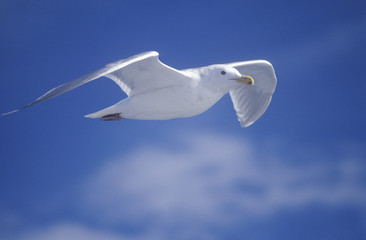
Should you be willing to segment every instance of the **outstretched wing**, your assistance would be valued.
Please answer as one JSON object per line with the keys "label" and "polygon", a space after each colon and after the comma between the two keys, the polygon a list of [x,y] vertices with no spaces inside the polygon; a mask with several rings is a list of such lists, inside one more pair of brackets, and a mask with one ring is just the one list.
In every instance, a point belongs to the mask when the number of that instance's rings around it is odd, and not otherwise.
{"label": "outstretched wing", "polygon": [[160,62],[158,58],[159,54],[155,51],[147,52],[136,55],[129,58],[120,60],[107,65],[103,68],[82,77],[59,86],[52,89],[31,103],[23,107],[1,115],[6,115],[32,106],[55,97],[98,78],[105,76],[116,82],[121,88],[129,96],[158,88],[179,84],[186,80],[186,76],[180,72]]}
{"label": "outstretched wing", "polygon": [[258,60],[254,61],[246,61],[226,64],[237,69],[242,74],[251,76],[254,80],[254,85],[249,86],[242,84],[238,84],[237,88],[230,91],[230,95],[239,121],[242,127],[247,127],[256,121],[266,110],[271,100],[277,82],[274,70],[272,66],[268,61],[262,60]]}

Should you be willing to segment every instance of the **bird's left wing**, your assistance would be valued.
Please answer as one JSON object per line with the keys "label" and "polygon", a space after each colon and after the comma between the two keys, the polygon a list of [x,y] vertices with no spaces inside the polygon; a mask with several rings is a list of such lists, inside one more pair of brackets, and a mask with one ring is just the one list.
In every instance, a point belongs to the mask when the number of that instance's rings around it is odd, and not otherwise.
{"label": "bird's left wing", "polygon": [[25,106],[10,112],[1,115],[7,115],[32,106],[55,97],[91,81],[104,76],[110,78],[118,84],[124,92],[128,95],[136,94],[145,91],[151,90],[154,88],[161,88],[170,85],[179,83],[186,80],[186,77],[181,72],[161,63],[158,58],[159,54],[153,50],[149,52],[146,52],[124,59],[115,62],[107,65],[103,68],[82,77],[66,83],[52,89],[31,103]]}
{"label": "bird's left wing", "polygon": [[226,64],[237,69],[242,74],[251,76],[254,80],[254,85],[237,84],[239,85],[229,92],[239,121],[242,127],[247,127],[256,121],[266,110],[271,100],[277,82],[274,70],[272,66],[268,61],[262,60],[258,60],[254,61],[246,61]]}

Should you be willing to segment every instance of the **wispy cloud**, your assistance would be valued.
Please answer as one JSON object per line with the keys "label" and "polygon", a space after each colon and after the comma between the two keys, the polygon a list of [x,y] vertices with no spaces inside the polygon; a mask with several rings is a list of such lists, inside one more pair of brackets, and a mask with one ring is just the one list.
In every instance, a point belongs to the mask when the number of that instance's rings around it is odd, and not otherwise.
{"label": "wispy cloud", "polygon": [[99,170],[83,182],[77,207],[107,229],[113,229],[117,226],[139,226],[137,233],[131,234],[111,233],[107,230],[99,231],[82,224],[60,224],[28,234],[26,239],[56,239],[190,239],[215,239],[212,229],[216,227],[220,228],[240,222],[255,221],[272,216],[284,209],[301,208],[311,204],[324,205],[337,208],[346,205],[352,205],[364,211],[366,181],[363,175],[366,169],[365,164],[356,154],[344,155],[333,162],[325,161],[289,165],[285,152],[265,157],[259,154],[260,149],[252,145],[249,140],[212,133],[179,136],[171,138],[177,145],[168,148],[159,144],[140,147],[132,151],[129,155],[118,157],[102,166]]}
{"label": "wispy cloud", "polygon": [[122,240],[126,239],[120,235],[111,233],[110,232],[100,231],[77,224],[65,223],[66,224],[61,223],[47,228],[28,232],[20,237],[20,239],[35,240],[64,240],[68,239],[73,240],[100,240],[104,239],[113,240]]}
{"label": "wispy cloud", "polygon": [[170,227],[183,232],[198,225],[200,230],[214,226],[229,224],[238,220],[244,221],[248,218],[267,216],[283,208],[299,208],[313,203],[336,206],[347,204],[362,206],[366,199],[366,194],[363,190],[366,185],[362,178],[362,173],[366,171],[365,164],[358,159],[342,159],[331,163],[322,161],[318,164],[307,164],[300,166],[290,166],[283,161],[284,156],[270,156],[265,159],[260,158],[256,153],[261,150],[256,148],[247,140],[212,133],[195,135],[181,139],[180,149],[167,149],[162,146],[148,146],[137,149],[129,155],[111,161],[87,181],[83,195],[82,205],[89,211],[93,211],[106,222],[112,223],[125,222],[134,222],[140,224],[146,224],[146,230],[153,231],[160,227],[161,231]]}

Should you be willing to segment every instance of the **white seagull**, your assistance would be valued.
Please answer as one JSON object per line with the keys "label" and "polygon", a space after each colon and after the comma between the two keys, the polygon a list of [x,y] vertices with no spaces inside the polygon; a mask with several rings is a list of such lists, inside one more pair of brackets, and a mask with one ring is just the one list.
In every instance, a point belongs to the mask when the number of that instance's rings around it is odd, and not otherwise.
{"label": "white seagull", "polygon": [[128,97],[109,107],[97,112],[84,116],[90,118],[101,118],[101,120],[109,121],[127,119],[156,120],[191,117],[205,112],[226,94],[230,94],[238,119],[242,127],[247,127],[256,121],[266,110],[271,100],[277,82],[274,70],[271,64],[266,60],[245,61],[226,64],[220,64],[182,70],[177,70],[160,62],[158,58],[158,52],[150,51],[108,64],[103,68],[92,73],[54,88],[28,105],[2,115],[6,115],[34,105],[57,96],[98,78],[105,77],[112,79],[126,93]]}

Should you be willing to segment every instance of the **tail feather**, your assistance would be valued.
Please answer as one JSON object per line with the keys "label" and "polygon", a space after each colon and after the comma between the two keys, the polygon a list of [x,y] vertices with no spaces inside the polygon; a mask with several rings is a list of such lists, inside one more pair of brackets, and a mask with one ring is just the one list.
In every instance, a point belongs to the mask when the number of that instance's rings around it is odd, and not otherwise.
{"label": "tail feather", "polygon": [[101,118],[105,116],[117,114],[119,114],[119,111],[114,107],[117,105],[114,105],[104,109],[97,112],[86,115],[85,116],[85,117],[90,118]]}

